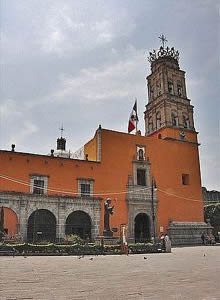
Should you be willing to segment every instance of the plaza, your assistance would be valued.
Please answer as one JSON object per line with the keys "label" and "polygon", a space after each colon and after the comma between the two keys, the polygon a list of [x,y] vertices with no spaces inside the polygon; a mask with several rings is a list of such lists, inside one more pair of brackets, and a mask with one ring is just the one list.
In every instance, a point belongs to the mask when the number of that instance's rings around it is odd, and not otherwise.
{"label": "plaza", "polygon": [[4,256],[0,257],[0,300],[26,300],[30,299],[39,300],[49,300],[56,299],[63,300],[72,299],[76,300],[91,299],[116,299],[137,299],[158,300],[162,299],[211,300],[220,299],[219,281],[220,275],[220,265],[219,246],[200,246],[194,247],[173,248],[171,253],[111,256],[87,256],[83,257],[71,256],[30,256],[26,257],[20,256]]}

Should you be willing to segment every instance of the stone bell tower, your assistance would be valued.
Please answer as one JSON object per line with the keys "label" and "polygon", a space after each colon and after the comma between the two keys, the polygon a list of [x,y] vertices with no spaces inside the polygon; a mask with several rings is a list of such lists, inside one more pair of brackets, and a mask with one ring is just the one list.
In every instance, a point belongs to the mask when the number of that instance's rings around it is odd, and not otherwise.
{"label": "stone bell tower", "polygon": [[[146,106],[145,117],[145,135],[149,136],[157,133],[164,138],[168,137],[180,139],[184,140],[188,132],[195,132],[193,116],[193,107],[190,103],[190,101],[187,97],[185,78],[185,72],[179,69],[179,52],[173,48],[165,47],[164,45],[167,41],[163,34],[160,37],[162,44],[158,51],[154,50],[149,53],[148,59],[151,65],[151,74],[147,77],[148,91],[148,97],[149,101]],[[163,129],[172,129],[168,131]]]}

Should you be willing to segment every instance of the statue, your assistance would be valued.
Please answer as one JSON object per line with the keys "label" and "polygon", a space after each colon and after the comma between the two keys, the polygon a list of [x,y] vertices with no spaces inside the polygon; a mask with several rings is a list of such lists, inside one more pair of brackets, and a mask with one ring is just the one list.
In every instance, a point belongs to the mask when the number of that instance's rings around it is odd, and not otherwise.
{"label": "statue", "polygon": [[104,205],[104,236],[108,236],[111,237],[113,236],[113,232],[110,230],[109,221],[110,213],[112,216],[113,212],[114,206],[111,207],[110,205],[111,203],[111,199],[109,198],[108,197]]}

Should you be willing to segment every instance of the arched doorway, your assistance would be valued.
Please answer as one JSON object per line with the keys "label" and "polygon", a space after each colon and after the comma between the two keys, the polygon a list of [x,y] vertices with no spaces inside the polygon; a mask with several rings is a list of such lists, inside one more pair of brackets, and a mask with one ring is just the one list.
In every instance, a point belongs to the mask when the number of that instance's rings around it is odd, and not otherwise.
{"label": "arched doorway", "polygon": [[43,209],[38,209],[31,214],[28,220],[27,236],[27,240],[36,242],[43,241],[55,241],[56,237],[56,219],[54,215],[49,210]]}
{"label": "arched doorway", "polygon": [[[16,236],[18,232],[18,220],[17,215],[12,209],[5,207],[1,206],[3,207],[0,207],[1,216],[0,217],[2,216],[3,220],[3,224],[4,232],[7,237],[12,238]],[[3,213],[2,211],[3,209]]]}
{"label": "arched doorway", "polygon": [[75,234],[79,236],[83,239],[87,239],[87,238],[91,239],[91,220],[88,214],[82,211],[74,211],[67,217],[65,229],[65,234],[68,235]]}
{"label": "arched doorway", "polygon": [[150,230],[150,221],[148,215],[144,213],[139,213],[135,218],[135,242],[145,242],[150,240],[151,239]]}

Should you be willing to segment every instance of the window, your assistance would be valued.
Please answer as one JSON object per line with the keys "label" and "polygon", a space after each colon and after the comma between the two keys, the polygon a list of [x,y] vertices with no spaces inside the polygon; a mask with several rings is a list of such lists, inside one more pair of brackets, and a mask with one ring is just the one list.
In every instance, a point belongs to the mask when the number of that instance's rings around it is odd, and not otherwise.
{"label": "window", "polygon": [[138,154],[138,160],[144,160],[144,154],[143,149],[139,149]]}
{"label": "window", "polygon": [[185,115],[183,115],[183,124],[184,128],[188,128],[189,126],[189,118]]}
{"label": "window", "polygon": [[157,88],[157,96],[160,96],[161,94],[161,82],[159,81],[158,80],[156,84]]}
{"label": "window", "polygon": [[142,161],[146,160],[145,159],[145,147],[143,146],[137,145],[136,149],[137,155],[137,160]]}
{"label": "window", "polygon": [[168,81],[168,92],[173,95],[174,93],[173,82],[172,81]]}
{"label": "window", "polygon": [[155,89],[151,88],[151,99],[154,99],[154,90]]}
{"label": "window", "polygon": [[85,197],[90,196],[90,184],[81,183],[80,185],[81,195],[81,196]]}
{"label": "window", "polygon": [[93,193],[93,184],[94,180],[89,178],[87,179],[81,178],[76,179],[78,180],[78,194],[82,197],[92,197]]}
{"label": "window", "polygon": [[189,174],[182,174],[182,184],[185,185],[189,185]]}
{"label": "window", "polygon": [[161,114],[159,111],[156,115],[156,126],[158,130],[161,126]]}
{"label": "window", "polygon": [[150,117],[148,121],[149,134],[150,133],[153,131],[153,126],[152,117]]}
{"label": "window", "polygon": [[47,194],[48,184],[48,176],[38,175],[30,175],[30,191],[31,193],[40,195]]}
{"label": "window", "polygon": [[42,180],[34,179],[33,192],[33,194],[44,194],[44,180]]}
{"label": "window", "polygon": [[137,185],[146,186],[146,174],[145,176],[146,172],[145,169],[137,169]]}
{"label": "window", "polygon": [[178,125],[177,122],[177,117],[176,113],[172,112],[171,114],[172,124],[173,126],[177,126]]}
{"label": "window", "polygon": [[177,84],[177,90],[178,96],[182,97],[183,93],[182,92],[182,86],[179,84]]}

